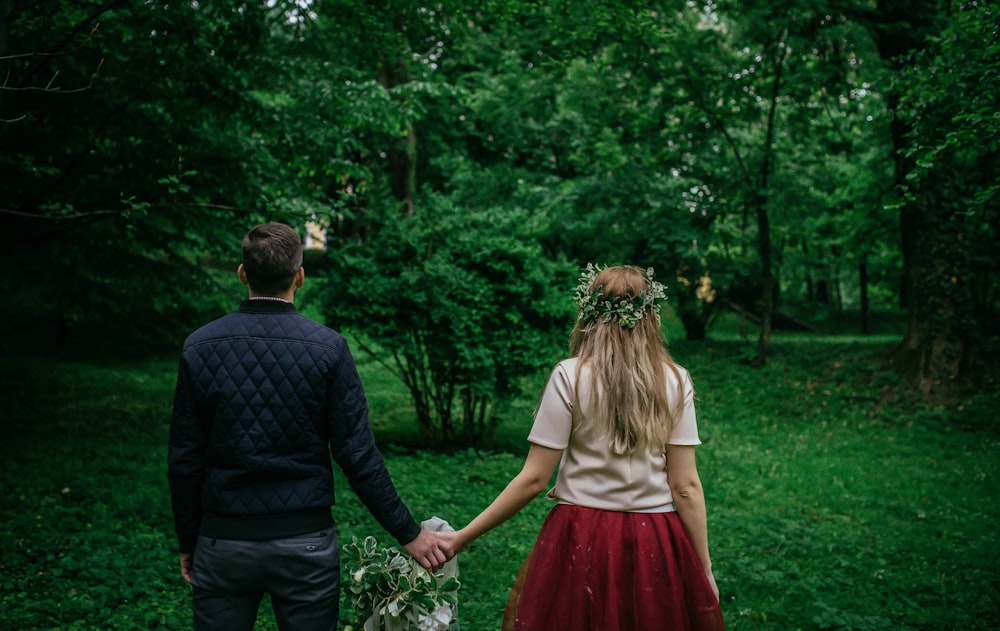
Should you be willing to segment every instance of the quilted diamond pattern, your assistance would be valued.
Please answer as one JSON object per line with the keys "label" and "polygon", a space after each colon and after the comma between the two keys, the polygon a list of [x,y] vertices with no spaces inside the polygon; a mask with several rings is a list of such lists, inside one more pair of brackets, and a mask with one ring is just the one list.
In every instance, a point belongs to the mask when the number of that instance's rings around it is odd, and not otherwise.
{"label": "quilted diamond pattern", "polygon": [[290,304],[245,301],[238,310],[199,329],[186,340],[178,373],[168,459],[176,527],[182,546],[193,546],[202,510],[232,518],[266,517],[329,507],[334,501],[331,455],[347,476],[351,486],[382,526],[402,543],[408,543],[420,530],[397,494],[372,436],[363,389],[346,341],[339,334],[298,314]]}
{"label": "quilted diamond pattern", "polygon": [[267,317],[237,313],[221,319],[199,332],[198,339],[190,340],[185,355],[196,390],[195,399],[207,403],[199,416],[206,420],[212,481],[206,487],[205,503],[226,514],[255,515],[327,506],[333,503],[332,482],[329,478],[330,461],[326,446],[331,434],[323,421],[329,367],[346,351],[345,341],[333,332],[293,313]]}

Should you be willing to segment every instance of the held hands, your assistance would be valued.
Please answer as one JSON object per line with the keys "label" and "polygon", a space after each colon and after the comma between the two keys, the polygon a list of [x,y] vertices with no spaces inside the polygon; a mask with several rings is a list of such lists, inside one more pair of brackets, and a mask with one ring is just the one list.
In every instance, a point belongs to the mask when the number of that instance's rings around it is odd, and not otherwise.
{"label": "held hands", "polygon": [[454,557],[455,553],[451,541],[444,536],[451,533],[433,532],[422,529],[420,534],[412,541],[404,546],[405,550],[429,572],[438,572],[448,560]]}
{"label": "held hands", "polygon": [[459,531],[442,532],[438,534],[449,544],[454,555],[456,555],[462,551],[466,546],[468,542],[464,541],[463,537],[463,533],[460,529]]}
{"label": "held hands", "polygon": [[[456,533],[443,533],[427,531],[422,529],[417,537],[403,548],[426,569],[432,572],[439,571],[447,561],[454,557],[455,553],[451,538],[444,535],[452,535]],[[179,562],[182,577],[190,584],[193,570],[193,553],[180,553]]]}

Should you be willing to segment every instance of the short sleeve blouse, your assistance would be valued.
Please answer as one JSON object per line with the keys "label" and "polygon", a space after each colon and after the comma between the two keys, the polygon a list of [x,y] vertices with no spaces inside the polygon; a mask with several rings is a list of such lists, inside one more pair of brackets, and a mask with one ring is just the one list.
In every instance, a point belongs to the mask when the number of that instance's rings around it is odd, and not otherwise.
{"label": "short sleeve blouse", "polygon": [[[665,454],[653,454],[644,450],[622,455],[613,454],[608,447],[608,439],[593,420],[589,405],[590,399],[588,370],[584,365],[578,378],[579,360],[571,357],[559,363],[551,374],[544,392],[528,440],[534,444],[563,451],[555,486],[548,495],[560,502],[603,509],[637,512],[653,512],[671,510],[673,500],[667,477]],[[669,393],[683,392],[684,404],[668,441],[673,445],[700,445],[695,412],[693,386],[688,371],[678,366],[677,376],[671,369],[666,371],[665,387]]]}

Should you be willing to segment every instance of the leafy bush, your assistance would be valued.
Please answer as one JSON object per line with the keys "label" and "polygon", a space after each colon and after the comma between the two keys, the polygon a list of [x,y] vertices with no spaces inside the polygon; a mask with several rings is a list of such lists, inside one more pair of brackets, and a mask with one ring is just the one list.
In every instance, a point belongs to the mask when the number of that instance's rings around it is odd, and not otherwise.
{"label": "leafy bush", "polygon": [[360,544],[356,536],[343,548],[346,558],[345,564],[351,580],[347,586],[351,603],[359,618],[355,623],[366,630],[384,628],[388,631],[406,631],[410,629],[425,631],[446,631],[457,627],[457,593],[461,584],[457,577],[429,573],[413,559],[396,548],[379,546],[375,538],[369,535]]}
{"label": "leafy bush", "polygon": [[544,257],[539,238],[547,228],[539,217],[522,210],[470,210],[454,207],[448,200],[436,198],[414,216],[387,220],[365,241],[334,253],[335,260],[325,318],[333,326],[359,330],[378,343],[378,350],[369,349],[401,377],[412,397],[421,432],[431,446],[488,445],[505,405],[520,392],[520,379],[550,365],[571,323],[572,267]]}

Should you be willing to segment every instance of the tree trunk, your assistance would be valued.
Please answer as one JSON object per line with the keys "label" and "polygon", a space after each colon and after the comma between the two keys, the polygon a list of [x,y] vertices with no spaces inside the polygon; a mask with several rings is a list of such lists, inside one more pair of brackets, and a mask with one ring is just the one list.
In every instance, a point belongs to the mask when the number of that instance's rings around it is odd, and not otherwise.
{"label": "tree trunk", "polygon": [[866,261],[862,260],[859,264],[859,274],[861,329],[862,334],[866,334],[870,333],[870,310],[868,289],[869,283],[868,271]]}
{"label": "tree trunk", "polygon": [[758,241],[759,254],[762,271],[761,328],[757,344],[757,354],[750,364],[756,366],[761,366],[765,364],[773,325],[774,301],[774,276],[772,266],[772,249],[769,222],[766,201],[761,200],[757,207]]}
{"label": "tree trunk", "polygon": [[698,311],[682,310],[679,315],[685,330],[685,339],[692,341],[700,341],[706,339],[707,331],[707,319]]}
{"label": "tree trunk", "polygon": [[759,180],[759,190],[754,195],[758,234],[758,246],[761,268],[762,293],[761,306],[762,323],[757,345],[757,354],[751,362],[752,366],[761,366],[765,365],[772,329],[775,304],[775,279],[773,265],[773,252],[768,211],[768,188],[774,139],[775,116],[780,93],[782,73],[786,56],[783,36],[774,46],[775,71],[768,115],[764,151]]}
{"label": "tree trunk", "polygon": [[[894,358],[895,368],[927,394],[946,396],[956,382],[974,347],[974,321],[961,285],[968,283],[971,269],[966,263],[961,245],[964,229],[963,221],[951,206],[956,196],[949,189],[957,177],[945,171],[927,180],[922,190],[916,191],[904,199],[899,218],[903,271],[901,294],[907,313],[907,330]],[[913,0],[904,3],[879,0],[877,10],[875,41],[880,55],[892,70],[898,70],[908,63],[911,54],[925,45],[925,37],[937,31],[937,21],[943,14],[941,3],[928,0]],[[910,127],[905,120],[894,115],[889,126],[895,165],[895,180],[900,189],[906,185],[906,177],[914,167],[913,158],[907,156]],[[890,91],[887,98],[889,112],[895,112],[900,99],[897,93]]]}
{"label": "tree trunk", "polygon": [[[13,17],[13,13],[14,9],[13,0],[0,0],[0,58],[6,57],[9,53],[10,39],[10,24]],[[6,86],[10,76],[10,67],[12,62],[9,60],[3,60],[0,64],[0,86]],[[7,95],[0,88],[0,124],[3,124],[4,115],[6,110]]]}
{"label": "tree trunk", "polygon": [[0,0],[0,58],[9,54],[9,46],[10,24],[13,15],[14,7],[13,0]]}
{"label": "tree trunk", "polygon": [[833,282],[833,286],[834,306],[838,311],[842,311],[844,307],[842,287],[839,275],[839,272],[836,268],[832,270]]}
{"label": "tree trunk", "polygon": [[982,342],[974,308],[972,280],[974,276],[973,252],[967,242],[969,232],[976,229],[961,211],[961,167],[938,168],[931,189],[918,191],[919,206],[915,204],[915,263],[912,270],[914,298],[909,305],[909,328],[895,358],[897,369],[908,375],[921,390],[937,398],[949,397],[960,381]]}
{"label": "tree trunk", "polygon": [[813,278],[812,263],[809,258],[809,249],[807,240],[803,240],[801,244],[802,253],[806,256],[806,273],[805,278],[807,293],[807,301],[812,302],[816,300],[817,293]]}
{"label": "tree trunk", "polygon": [[[922,328],[918,319],[917,284],[918,257],[917,248],[919,233],[918,225],[919,213],[914,200],[904,204],[900,211],[899,221],[901,250],[903,264],[901,294],[901,305],[907,313],[907,327],[901,350],[908,354],[916,352],[920,345],[922,336],[920,332]],[[893,149],[897,185],[903,185],[906,176],[914,166],[912,161],[904,155],[908,126],[894,116],[890,126]],[[892,94],[888,97],[891,109],[898,103],[898,96]]]}
{"label": "tree trunk", "polygon": [[817,288],[815,297],[817,302],[821,303],[826,306],[830,306],[832,302],[831,291],[829,281],[822,277],[817,283]]}
{"label": "tree trunk", "polygon": [[417,169],[417,138],[414,126],[411,122],[408,126],[406,152],[405,177],[405,188],[403,192],[403,200],[404,204],[403,211],[404,216],[412,216],[415,208],[415,203],[414,199],[417,183],[416,171]]}
{"label": "tree trunk", "polygon": [[[416,169],[416,161],[417,141],[415,129],[411,121],[407,126],[407,133],[405,141],[405,147],[391,146],[387,151],[390,167],[390,186],[394,196],[401,203],[400,214],[405,217],[412,216],[415,207]],[[387,89],[407,83],[408,78],[404,59],[400,58],[395,60],[384,60],[381,66],[379,74],[379,81]]]}

